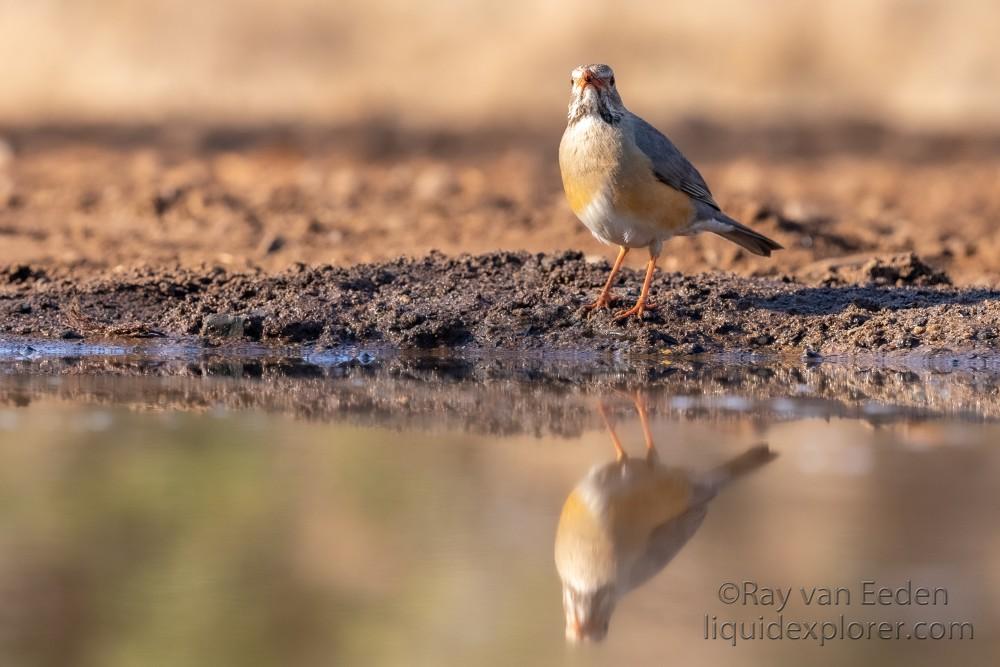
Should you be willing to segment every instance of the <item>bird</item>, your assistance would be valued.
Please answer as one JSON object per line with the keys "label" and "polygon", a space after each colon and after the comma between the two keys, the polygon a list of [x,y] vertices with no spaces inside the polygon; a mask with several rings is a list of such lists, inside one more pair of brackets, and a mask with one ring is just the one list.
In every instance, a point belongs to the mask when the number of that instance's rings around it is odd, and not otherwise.
{"label": "bird", "polygon": [[633,248],[648,247],[649,257],[642,289],[634,306],[615,315],[615,320],[624,320],[633,315],[642,320],[644,312],[657,307],[649,298],[650,286],[664,241],[678,235],[691,235],[706,231],[715,233],[760,256],[770,256],[771,252],[783,248],[780,244],[740,223],[723,212],[700,173],[668,138],[649,123],[626,108],[618,91],[614,71],[606,64],[580,65],[572,70],[568,122],[559,146],[559,163],[564,191],[573,212],[598,240],[606,244],[619,246],[619,252],[606,283],[596,300],[586,307],[593,310],[611,307],[611,289],[627,254]]}
{"label": "bird", "polygon": [[705,517],[709,501],[728,484],[774,459],[777,455],[765,444],[759,444],[709,471],[700,473],[660,464],[649,426],[647,412],[640,394],[633,397],[646,441],[646,456],[640,459],[631,458],[626,452],[609,419],[603,402],[598,407],[617,454],[614,461],[593,467],[571,492],[564,503],[557,527],[554,552],[557,572],[561,581],[566,639],[571,642],[603,640],[608,632],[611,617],[620,598],[652,578],[667,565],[696,532]]}

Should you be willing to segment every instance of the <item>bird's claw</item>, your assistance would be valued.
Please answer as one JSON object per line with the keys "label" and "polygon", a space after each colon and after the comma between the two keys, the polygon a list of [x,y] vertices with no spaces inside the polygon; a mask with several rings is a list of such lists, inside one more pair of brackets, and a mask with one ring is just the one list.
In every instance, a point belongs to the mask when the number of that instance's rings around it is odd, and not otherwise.
{"label": "bird's claw", "polygon": [[614,321],[622,321],[633,315],[635,315],[639,321],[643,319],[644,312],[654,310],[657,308],[657,304],[650,302],[640,302],[642,301],[636,303],[633,307],[616,313],[614,317]]}
{"label": "bird's claw", "polygon": [[592,303],[584,306],[587,310],[594,311],[611,307],[611,305],[615,299],[612,295],[601,295]]}

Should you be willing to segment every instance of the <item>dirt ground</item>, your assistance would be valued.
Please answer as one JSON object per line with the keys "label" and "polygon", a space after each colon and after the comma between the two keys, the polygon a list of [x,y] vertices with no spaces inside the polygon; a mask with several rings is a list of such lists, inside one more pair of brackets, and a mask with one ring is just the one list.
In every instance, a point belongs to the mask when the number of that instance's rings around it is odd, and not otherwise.
{"label": "dirt ground", "polygon": [[[734,349],[831,353],[863,351],[996,349],[1000,327],[1000,227],[1000,139],[980,136],[905,135],[866,125],[741,130],[682,123],[671,134],[702,170],[725,210],[787,246],[770,259],[753,257],[720,238],[677,239],[668,243],[653,291],[663,306],[642,323],[615,324],[605,312],[588,318],[580,307],[598,291],[614,251],[597,243],[567,209],[554,156],[560,131],[493,129],[473,133],[408,131],[382,123],[360,128],[283,127],[220,129],[193,126],[0,128],[0,334],[7,336],[86,337],[176,335],[337,344],[376,340],[404,347],[559,348],[685,353]],[[617,289],[622,298],[634,298],[640,279],[627,271]]]}

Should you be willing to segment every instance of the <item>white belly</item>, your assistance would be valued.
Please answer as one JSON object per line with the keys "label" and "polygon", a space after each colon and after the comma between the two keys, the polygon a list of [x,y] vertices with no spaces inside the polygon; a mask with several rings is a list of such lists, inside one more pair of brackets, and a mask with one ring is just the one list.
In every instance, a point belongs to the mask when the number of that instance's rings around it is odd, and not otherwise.
{"label": "white belly", "polygon": [[626,214],[621,213],[615,209],[607,193],[601,193],[591,201],[578,217],[597,239],[603,243],[631,248],[646,247],[654,243],[661,243],[670,236],[646,223]]}

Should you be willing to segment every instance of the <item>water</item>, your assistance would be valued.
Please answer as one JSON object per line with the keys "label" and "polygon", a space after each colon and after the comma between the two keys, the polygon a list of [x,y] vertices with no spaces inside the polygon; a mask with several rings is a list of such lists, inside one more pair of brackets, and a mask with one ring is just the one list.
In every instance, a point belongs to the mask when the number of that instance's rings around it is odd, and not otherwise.
{"label": "water", "polygon": [[[896,360],[895,367],[735,359],[707,363],[655,360],[397,358],[376,351],[316,352],[303,358],[250,349],[224,357],[183,345],[138,348],[7,346],[0,379],[0,663],[16,665],[133,665],[748,664],[991,664],[999,649],[998,435],[997,376],[989,359]],[[554,553],[558,526],[562,575],[574,580],[614,580],[621,589],[602,642],[570,642]],[[584,602],[580,634],[599,634],[608,592]],[[816,638],[792,639],[791,623],[815,624]],[[640,410],[646,410],[655,457],[649,461]],[[741,633],[781,632],[781,639],[740,639]],[[889,604],[874,604],[882,587],[897,591]],[[720,466],[749,451],[748,458],[727,473]],[[938,640],[905,639],[921,632],[947,636]],[[618,462],[612,431],[629,457]],[[603,520],[580,509],[604,507]]]}

